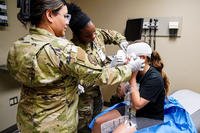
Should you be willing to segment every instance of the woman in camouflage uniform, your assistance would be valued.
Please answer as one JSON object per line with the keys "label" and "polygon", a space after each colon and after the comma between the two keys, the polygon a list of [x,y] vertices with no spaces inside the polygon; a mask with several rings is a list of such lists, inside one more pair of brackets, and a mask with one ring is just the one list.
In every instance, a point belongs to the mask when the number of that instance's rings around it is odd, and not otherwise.
{"label": "woman in camouflage uniform", "polygon": [[[81,47],[86,53],[90,55],[90,59],[93,64],[97,64],[103,67],[103,66],[110,65],[109,63],[110,63],[105,54],[106,52],[106,44],[115,44],[119,45],[123,42],[124,44],[128,44],[125,37],[120,34],[120,33],[113,30],[102,29],[96,28],[92,21],[91,20],[78,6],[73,3],[69,3],[71,4],[68,4],[68,8],[69,14],[73,15],[72,16],[69,25],[73,33],[73,37],[72,42],[76,45]],[[79,104],[78,108],[79,114],[79,120],[78,129],[79,129],[81,133],[85,132],[89,132],[88,125],[92,119],[94,117],[101,112],[101,111],[103,107],[103,99],[100,86],[94,85],[84,85],[82,86],[86,89],[84,93],[80,94],[79,99]]]}
{"label": "woman in camouflage uniform", "polygon": [[101,66],[92,64],[88,58],[88,55],[81,48],[74,45],[68,40],[61,38],[65,35],[65,31],[69,22],[69,16],[66,4],[64,0],[30,0],[23,3],[25,5],[19,5],[21,9],[18,15],[18,19],[25,25],[30,24],[29,34],[22,37],[16,41],[9,51],[7,61],[8,68],[11,74],[17,81],[21,83],[21,96],[18,107],[17,116],[17,121],[18,127],[21,133],[37,132],[62,133],[74,133],[77,129],[78,119],[77,108],[78,104],[77,83],[77,79],[80,83],[93,84],[114,84],[120,81],[127,80],[130,78],[131,72],[141,67],[142,61],[138,60],[131,62],[121,67],[113,68],[102,68]]}

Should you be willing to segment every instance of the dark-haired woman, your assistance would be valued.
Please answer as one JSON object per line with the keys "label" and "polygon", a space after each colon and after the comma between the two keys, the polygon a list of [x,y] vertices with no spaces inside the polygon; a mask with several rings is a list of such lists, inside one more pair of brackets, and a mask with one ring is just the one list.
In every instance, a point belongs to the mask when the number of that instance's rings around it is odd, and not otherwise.
{"label": "dark-haired woman", "polygon": [[[131,56],[132,53],[136,54],[136,55],[145,60],[145,66],[143,71],[135,72],[133,72],[131,78],[129,82],[129,88],[131,92],[132,109],[136,110],[136,120],[139,121],[138,117],[141,117],[141,120],[146,120],[146,118],[152,120],[153,123],[160,123],[163,121],[164,117],[164,101],[165,97],[168,92],[169,88],[169,81],[166,75],[163,71],[163,64],[159,54],[155,51],[152,52],[151,48],[147,43],[140,41],[138,41],[128,46],[127,50],[127,54]],[[105,114],[97,119],[93,128],[93,133],[100,133],[101,131],[101,124],[108,121],[121,116],[125,115],[125,107],[121,107]],[[141,124],[137,127],[142,128],[146,124],[142,125]]]}
{"label": "dark-haired woman", "polygon": [[[72,16],[69,26],[71,29],[73,33],[73,37],[72,41],[75,45],[79,46],[84,50],[90,55],[90,58],[94,64],[98,64],[103,67],[104,66],[109,65],[109,62],[106,57],[106,44],[110,44],[121,45],[122,48],[122,44],[126,45],[126,41],[128,43],[125,37],[123,36],[118,32],[117,31],[104,29],[96,28],[95,25],[87,14],[82,11],[78,6],[73,3],[69,3],[71,4],[68,4],[68,8],[69,12]],[[100,113],[103,107],[103,97],[101,93],[101,89],[100,86],[94,85],[83,85],[85,89],[85,93],[81,94],[79,98],[79,123],[78,127],[81,133],[83,130],[87,130],[87,127],[93,117]]]}
{"label": "dark-haired woman", "polygon": [[18,19],[26,26],[30,25],[29,34],[22,37],[16,41],[9,51],[7,62],[8,68],[11,74],[17,81],[21,83],[21,95],[18,107],[17,120],[18,127],[21,133],[37,132],[66,133],[71,133],[76,132],[77,128],[78,120],[77,106],[78,102],[78,83],[97,84],[114,84],[122,80],[128,80],[134,67],[139,68],[141,65],[141,60],[139,60],[117,68],[102,68],[101,66],[92,64],[84,50],[74,45],[70,41],[60,38],[64,36],[70,20],[65,0],[29,0],[30,4],[25,3],[21,3],[20,7],[20,11],[18,14]]}

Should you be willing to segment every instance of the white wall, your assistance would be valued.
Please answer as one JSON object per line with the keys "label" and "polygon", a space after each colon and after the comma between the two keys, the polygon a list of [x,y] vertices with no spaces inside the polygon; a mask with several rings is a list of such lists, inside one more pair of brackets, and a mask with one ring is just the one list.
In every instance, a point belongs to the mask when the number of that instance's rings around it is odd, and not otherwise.
{"label": "white wall", "polygon": [[[181,37],[174,40],[164,37],[157,38],[157,49],[163,58],[165,65],[165,69],[170,79],[171,83],[171,91],[185,88],[200,92],[200,71],[199,73],[200,64],[199,60],[200,56],[200,36],[200,24],[199,26],[200,18],[199,14],[200,10],[200,0],[137,0],[83,0],[74,0],[75,4],[76,3],[90,16],[97,27],[105,28],[114,29],[124,34],[125,25],[127,19],[130,19],[144,17],[183,17],[183,23],[182,28]],[[108,94],[108,91],[103,92]]]}

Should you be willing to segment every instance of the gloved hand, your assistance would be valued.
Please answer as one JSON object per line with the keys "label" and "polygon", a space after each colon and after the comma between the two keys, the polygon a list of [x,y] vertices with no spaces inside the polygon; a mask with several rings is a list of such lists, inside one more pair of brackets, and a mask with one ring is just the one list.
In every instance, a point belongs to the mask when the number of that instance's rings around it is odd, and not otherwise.
{"label": "gloved hand", "polygon": [[131,57],[127,65],[131,68],[132,72],[141,71],[145,70],[144,69],[145,63],[144,65],[144,60],[139,58],[140,57],[136,57],[136,59],[135,59]]}
{"label": "gloved hand", "polygon": [[114,67],[120,65],[124,65],[127,61],[126,55],[123,50],[118,50],[116,55],[114,57],[110,64],[111,67]]}
{"label": "gloved hand", "polygon": [[127,51],[127,48],[129,43],[125,40],[124,40],[119,44],[121,49],[125,52]]}

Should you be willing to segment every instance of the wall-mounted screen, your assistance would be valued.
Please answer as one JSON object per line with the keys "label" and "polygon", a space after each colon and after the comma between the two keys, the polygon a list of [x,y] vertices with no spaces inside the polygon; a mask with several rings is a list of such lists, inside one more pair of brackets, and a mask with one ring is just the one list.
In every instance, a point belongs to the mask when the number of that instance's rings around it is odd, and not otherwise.
{"label": "wall-mounted screen", "polygon": [[127,41],[133,41],[141,39],[142,32],[143,18],[139,18],[135,19],[131,19],[127,20],[126,25],[125,34],[125,38],[126,36]]}

